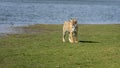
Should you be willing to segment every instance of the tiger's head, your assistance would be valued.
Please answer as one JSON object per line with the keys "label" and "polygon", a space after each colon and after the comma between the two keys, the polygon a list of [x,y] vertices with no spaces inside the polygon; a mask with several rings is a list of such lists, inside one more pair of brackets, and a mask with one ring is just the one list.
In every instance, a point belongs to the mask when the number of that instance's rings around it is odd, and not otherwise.
{"label": "tiger's head", "polygon": [[71,18],[70,23],[72,30],[72,32],[76,32],[77,30],[77,20],[76,19],[72,19]]}

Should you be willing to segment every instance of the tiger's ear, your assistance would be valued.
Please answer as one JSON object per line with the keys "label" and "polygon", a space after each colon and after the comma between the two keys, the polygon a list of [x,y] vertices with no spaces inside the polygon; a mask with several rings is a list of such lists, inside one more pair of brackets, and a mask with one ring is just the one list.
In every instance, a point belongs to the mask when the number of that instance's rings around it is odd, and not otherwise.
{"label": "tiger's ear", "polygon": [[75,18],[72,20],[77,21],[77,19]]}
{"label": "tiger's ear", "polygon": [[73,19],[70,19],[71,24],[73,21]]}
{"label": "tiger's ear", "polygon": [[75,24],[77,24],[77,19],[76,18],[72,19],[74,20]]}

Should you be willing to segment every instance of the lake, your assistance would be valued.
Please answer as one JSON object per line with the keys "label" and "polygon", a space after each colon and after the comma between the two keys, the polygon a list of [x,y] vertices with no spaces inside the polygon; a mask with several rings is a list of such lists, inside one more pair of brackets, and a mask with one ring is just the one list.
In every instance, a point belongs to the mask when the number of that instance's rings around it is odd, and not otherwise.
{"label": "lake", "polygon": [[66,20],[68,20],[72,18],[77,18],[79,24],[120,24],[120,2],[118,1],[87,1],[89,2],[85,1],[86,2],[82,1],[42,1],[38,0],[22,1],[16,0],[6,1],[1,0],[0,3],[0,33],[8,33],[12,31],[14,29],[10,28],[16,26],[21,26],[37,24],[61,24]]}

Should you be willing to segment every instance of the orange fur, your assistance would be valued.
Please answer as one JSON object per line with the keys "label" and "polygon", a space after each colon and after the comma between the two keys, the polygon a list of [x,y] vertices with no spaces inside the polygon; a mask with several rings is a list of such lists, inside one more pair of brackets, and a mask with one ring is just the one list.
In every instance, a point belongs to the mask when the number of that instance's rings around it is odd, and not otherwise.
{"label": "orange fur", "polygon": [[69,34],[69,42],[73,43],[77,43],[78,41],[77,36],[78,38],[78,29],[77,20],[76,19],[72,19],[69,21],[65,21],[63,25],[63,42],[65,42],[65,36],[67,31]]}

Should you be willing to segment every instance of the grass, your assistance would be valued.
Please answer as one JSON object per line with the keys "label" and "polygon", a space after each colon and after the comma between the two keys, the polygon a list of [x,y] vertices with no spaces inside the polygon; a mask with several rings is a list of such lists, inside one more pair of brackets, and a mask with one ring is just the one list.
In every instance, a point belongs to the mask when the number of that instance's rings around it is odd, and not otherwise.
{"label": "grass", "polygon": [[79,43],[77,44],[72,44],[67,41],[66,43],[62,43],[62,25],[44,25],[40,24],[42,25],[36,25],[27,27],[23,27],[26,31],[26,33],[20,34],[13,34],[3,38],[0,38],[0,68],[119,68],[120,66],[120,25],[79,25]]}

